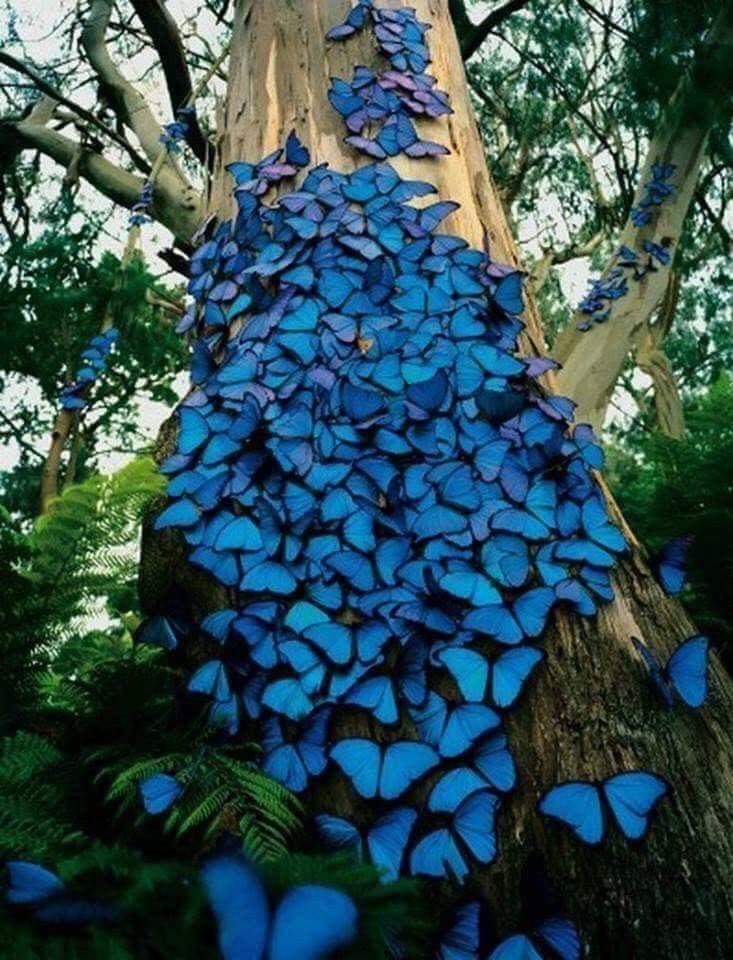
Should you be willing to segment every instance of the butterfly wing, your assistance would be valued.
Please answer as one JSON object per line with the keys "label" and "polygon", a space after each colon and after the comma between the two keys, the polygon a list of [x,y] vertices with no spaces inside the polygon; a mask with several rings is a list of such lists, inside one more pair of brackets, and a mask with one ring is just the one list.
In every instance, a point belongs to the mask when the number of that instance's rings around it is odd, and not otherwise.
{"label": "butterfly wing", "polygon": [[483,741],[476,750],[473,761],[478,770],[490,783],[497,790],[501,792],[508,792],[512,790],[516,782],[516,768],[512,755],[509,750],[506,736],[501,732],[497,732]]}
{"label": "butterfly wing", "polygon": [[362,738],[348,738],[338,742],[331,748],[331,757],[338,765],[350,780],[355,790],[363,797],[367,799],[374,798],[377,794],[379,783],[382,761],[380,749],[377,744]]}
{"label": "butterfly wing", "polygon": [[533,936],[549,947],[560,960],[581,960],[581,943],[576,924],[568,917],[554,917],[545,921],[535,928]]}
{"label": "butterfly wing", "polygon": [[367,834],[367,845],[372,861],[382,872],[385,880],[393,881],[398,878],[404,855],[417,814],[412,808],[402,807],[392,811],[377,821]]}
{"label": "butterfly wing", "polygon": [[491,677],[491,694],[494,705],[502,709],[506,709],[512,706],[519,697],[527,679],[544,656],[543,652],[532,646],[519,646],[504,653],[493,663]]}
{"label": "butterfly wing", "polygon": [[139,785],[139,790],[143,805],[147,813],[153,815],[161,814],[168,810],[180,797],[183,791],[181,784],[175,777],[162,773],[157,773],[142,780]]}
{"label": "butterfly wing", "polygon": [[380,795],[387,800],[395,799],[400,796],[417,780],[438,764],[439,757],[436,751],[429,745],[414,741],[400,741],[391,744],[386,748],[380,781]]}
{"label": "butterfly wing", "polygon": [[666,674],[669,680],[683,701],[692,708],[697,708],[703,705],[707,697],[708,687],[708,660],[709,642],[707,638],[701,635],[696,635],[683,642],[672,655],[667,663]]}
{"label": "butterfly wing", "polygon": [[543,815],[560,821],[570,828],[577,838],[589,845],[598,845],[605,835],[605,828],[599,790],[596,784],[572,781],[555,786],[546,793],[539,802],[539,810]]}
{"label": "butterfly wing", "polygon": [[477,791],[486,789],[487,785],[486,781],[470,767],[460,767],[446,773],[437,781],[429,796],[428,807],[431,812],[454,812],[463,802],[466,798]]}
{"label": "butterfly wing", "polygon": [[267,953],[267,960],[320,960],[351,944],[357,935],[358,912],[351,898],[339,890],[317,885],[305,885],[290,889],[281,900],[273,915],[270,944]]}
{"label": "butterfly wing", "polygon": [[437,960],[479,960],[480,932],[480,905],[478,901],[471,901],[460,906],[456,909],[451,927],[443,936],[437,948]]}
{"label": "butterfly wing", "polygon": [[642,641],[635,637],[630,637],[635,648],[642,658],[649,673],[651,679],[668,707],[672,707],[674,702],[670,688],[661,665],[656,657]]}
{"label": "butterfly wing", "polygon": [[495,815],[499,802],[498,796],[486,790],[471,794],[458,808],[454,816],[454,829],[475,858],[482,864],[489,864],[495,859],[497,851],[496,839],[494,832]]}
{"label": "butterfly wing", "polygon": [[219,855],[209,860],[201,869],[201,879],[211,908],[217,923],[219,948],[224,960],[263,960],[266,946],[269,926],[269,908],[265,892],[259,879],[244,858],[238,855]]}
{"label": "butterfly wing", "polygon": [[674,539],[666,544],[658,555],[656,565],[657,573],[660,583],[667,594],[673,596],[678,594],[684,586],[687,578],[687,561],[689,550],[693,541],[692,535],[687,534]]}
{"label": "butterfly wing", "polygon": [[361,836],[357,828],[348,821],[342,818],[323,814],[315,818],[316,829],[324,841],[330,848],[339,849],[346,849],[354,852],[361,859],[363,846]]}
{"label": "butterfly wing", "polygon": [[669,787],[665,780],[655,774],[644,771],[634,771],[615,775],[603,782],[603,790],[612,812],[621,830],[628,839],[637,840],[643,838],[648,829],[651,813],[659,800],[668,793]]}
{"label": "butterfly wing", "polygon": [[504,940],[493,951],[486,960],[545,960],[538,951],[529,938],[524,934],[516,934]]}
{"label": "butterfly wing", "polygon": [[6,865],[9,878],[9,884],[5,891],[5,896],[8,902],[16,904],[34,904],[39,903],[63,892],[65,888],[60,878],[50,871],[40,865],[24,861],[8,861]]}
{"label": "butterfly wing", "polygon": [[422,838],[412,851],[410,858],[410,870],[413,875],[421,875],[439,877],[454,877],[461,883],[468,873],[468,868],[450,832],[446,827],[432,832]]}

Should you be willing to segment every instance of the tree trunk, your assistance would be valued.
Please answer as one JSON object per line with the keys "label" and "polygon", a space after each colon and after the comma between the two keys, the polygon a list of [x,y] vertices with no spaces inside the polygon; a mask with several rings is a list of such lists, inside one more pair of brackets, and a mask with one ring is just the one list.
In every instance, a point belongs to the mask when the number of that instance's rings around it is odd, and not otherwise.
{"label": "tree trunk", "polygon": [[[654,211],[650,224],[635,227],[630,215],[619,239],[619,245],[625,245],[644,258],[643,241],[665,241],[672,255],[679,241],[698,181],[710,130],[730,96],[729,82],[723,79],[733,46],[733,13],[729,4],[719,16],[706,41],[700,48],[691,72],[682,79],[649,146],[645,163],[638,183],[633,206],[637,207],[644,194],[644,185],[652,179],[652,165],[657,164],[674,164],[676,169],[670,181],[676,188],[673,196]],[[569,324],[558,337],[552,354],[563,366],[556,379],[559,392],[572,398],[577,404],[576,419],[591,423],[598,432],[603,426],[614,390],[627,358],[644,335],[663,299],[668,283],[668,268],[660,266],[655,272],[647,273],[641,283],[630,279],[628,293],[613,302],[609,319],[584,331],[578,328],[589,317],[577,309]],[[615,252],[601,274],[604,280],[617,265]],[[663,355],[657,358],[665,368],[664,383],[669,386],[670,366]],[[663,396],[660,403],[663,407],[669,396]]]}
{"label": "tree trunk", "polygon": [[[520,786],[504,805],[499,818],[500,855],[494,865],[473,877],[496,913],[502,933],[512,932],[518,923],[518,875],[527,852],[540,847],[594,958],[650,960],[725,957],[733,932],[733,755],[726,731],[733,705],[731,682],[714,661],[711,701],[699,714],[658,708],[629,638],[633,634],[645,640],[662,656],[695,630],[679,604],[664,597],[638,551],[616,568],[616,601],[606,606],[593,622],[559,614],[546,636],[547,661],[526,702],[506,725],[520,772]],[[211,211],[221,218],[232,213],[224,165],[234,160],[255,160],[281,145],[293,125],[312,153],[314,163],[328,162],[338,170],[353,170],[357,158],[342,142],[342,122],[326,101],[328,76],[350,76],[353,64],[373,61],[375,52],[364,38],[330,46],[323,40],[327,29],[345,19],[349,0],[238,0],[219,168],[211,193]],[[413,0],[420,19],[433,24],[429,39],[438,86],[450,92],[455,113],[447,119],[421,125],[421,135],[449,145],[451,157],[430,161],[397,160],[399,172],[435,183],[442,199],[456,199],[463,205],[446,226],[478,246],[487,228],[496,258],[516,263],[516,249],[487,167],[472,114],[458,46],[446,0]],[[533,807],[540,793],[561,780],[597,778],[640,766],[658,772],[673,783],[672,798],[663,802],[647,842],[635,848],[613,836],[600,850],[586,848],[537,817]],[[187,565],[179,538],[145,532],[140,585],[145,608],[154,612],[184,593],[194,615],[226,605],[226,592]],[[334,772],[325,782],[306,798],[311,810],[349,815],[352,794]],[[529,303],[524,350],[543,342],[535,306]],[[175,428],[169,423],[159,446],[163,455],[175,446]]]}

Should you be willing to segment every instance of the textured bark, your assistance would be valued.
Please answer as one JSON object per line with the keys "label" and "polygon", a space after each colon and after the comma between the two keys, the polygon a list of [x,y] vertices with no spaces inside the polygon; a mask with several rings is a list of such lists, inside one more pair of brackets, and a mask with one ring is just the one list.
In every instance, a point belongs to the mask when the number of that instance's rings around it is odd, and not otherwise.
{"label": "textured bark", "polygon": [[[618,242],[641,252],[643,241],[667,238],[673,255],[695,192],[711,127],[718,118],[718,109],[725,109],[730,97],[729,71],[722,82],[733,48],[733,8],[729,3],[718,18],[706,43],[702,45],[690,74],[682,79],[650,145],[634,199],[634,206],[639,204],[654,163],[673,163],[677,168],[672,181],[676,187],[675,195],[661,206],[648,225],[636,228],[628,219]],[[661,268],[656,272],[647,274],[641,282],[630,281],[628,293],[614,302],[609,320],[583,333],[577,326],[588,317],[578,310],[553,346],[553,355],[563,366],[557,377],[558,390],[577,402],[577,420],[591,423],[598,431],[602,428],[614,390],[627,358],[662,302],[667,285],[667,269]],[[601,275],[605,278],[616,265],[612,257]]]}
{"label": "textured bark", "polygon": [[[620,564],[616,576],[617,600],[591,621],[559,615],[544,639],[549,661],[533,680],[523,705],[507,725],[520,772],[520,787],[508,799],[499,818],[501,853],[495,865],[470,878],[495,910],[502,933],[517,927],[518,875],[527,852],[538,847],[546,853],[550,871],[579,922],[593,958],[673,960],[725,957],[733,932],[733,756],[726,730],[733,705],[731,683],[714,662],[711,703],[698,714],[659,708],[628,637],[642,637],[662,656],[695,630],[679,604],[664,597],[638,552]],[[221,138],[220,170],[213,184],[211,211],[222,218],[233,211],[222,166],[235,159],[257,159],[280,144],[293,126],[312,150],[315,163],[326,161],[341,170],[352,170],[358,158],[342,144],[342,123],[326,102],[328,75],[350,76],[353,64],[373,60],[373,49],[365,39],[331,47],[322,40],[327,29],[344,18],[349,0],[240,0],[236,5],[229,92]],[[496,258],[516,262],[516,251],[501,204],[487,169],[470,106],[459,51],[446,0],[412,0],[421,18],[434,24],[429,36],[438,84],[451,93],[455,115],[422,127],[423,135],[450,145],[452,156],[434,162],[399,159],[400,172],[436,183],[443,199],[458,199],[463,205],[446,226],[477,245],[488,229]],[[667,776],[674,786],[671,798],[663,801],[648,842],[634,848],[613,834],[601,849],[589,850],[548,825],[533,812],[539,794],[562,779],[604,777],[619,770],[646,767]],[[141,578],[143,601],[150,611],[184,598],[194,615],[226,604],[226,592],[186,564],[181,539],[170,534],[156,535],[146,531]],[[313,809],[327,809],[363,822],[371,812],[335,772],[306,799]],[[530,340],[542,342],[538,316],[531,301],[526,315]],[[161,456],[175,446],[175,426],[167,424],[161,442]],[[357,735],[370,721],[362,718],[338,729]],[[429,894],[437,899],[451,894],[447,884],[439,884]]]}

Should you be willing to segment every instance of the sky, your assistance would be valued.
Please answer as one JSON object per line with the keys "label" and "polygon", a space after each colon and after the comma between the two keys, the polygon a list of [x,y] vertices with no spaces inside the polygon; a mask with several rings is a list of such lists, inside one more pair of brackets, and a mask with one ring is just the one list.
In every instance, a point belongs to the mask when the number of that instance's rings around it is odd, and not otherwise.
{"label": "sky", "polygon": [[[58,49],[58,39],[53,27],[64,16],[77,8],[79,0],[0,0],[0,18],[4,6],[8,16],[15,18],[16,28],[23,39],[25,49],[9,46],[9,52],[32,59],[36,63],[41,63],[54,57]],[[127,213],[111,204],[89,187],[85,187],[82,195],[89,206],[98,209],[101,203],[106,219],[103,243],[107,248],[119,254],[126,238]],[[560,283],[569,302],[576,303],[585,291],[590,274],[589,261],[579,259],[559,269]],[[170,412],[164,405],[143,401],[139,415],[139,425],[148,443],[153,441],[161,423]],[[169,245],[169,233],[163,228],[149,224],[143,232],[142,245],[152,270],[164,266],[156,259],[156,251]],[[163,122],[170,121],[168,101],[164,90],[153,73],[138,85]],[[212,38],[212,46],[218,50],[215,39],[215,28],[212,18],[205,17],[189,27],[189,42],[200,47],[200,42],[195,33]],[[539,252],[535,238],[536,227],[531,218],[522,222],[519,240],[525,243],[524,248],[535,255]],[[169,0],[168,8],[182,25],[196,6],[195,0]],[[104,472],[113,472],[131,458],[129,454],[110,453],[101,458],[100,469]],[[142,76],[150,66],[151,58],[139,58],[124,64],[125,73],[130,77]],[[0,404],[12,410],[12,401],[15,391],[33,389],[33,384],[14,382],[0,398]],[[73,93],[75,100],[87,107],[95,106],[92,87],[78,87]],[[18,457],[18,449],[11,446],[0,452],[0,469],[11,469]],[[175,385],[181,397],[186,389],[187,377],[183,374]],[[473,14],[477,20],[490,4],[476,4]],[[552,214],[551,201],[546,201],[542,214]],[[49,160],[47,166],[49,173],[59,172]]]}

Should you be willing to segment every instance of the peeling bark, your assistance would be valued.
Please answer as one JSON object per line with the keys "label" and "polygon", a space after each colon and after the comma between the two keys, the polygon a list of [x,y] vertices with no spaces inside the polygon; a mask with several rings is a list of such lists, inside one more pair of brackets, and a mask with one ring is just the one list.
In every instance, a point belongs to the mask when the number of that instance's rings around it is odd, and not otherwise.
{"label": "peeling bark", "polygon": [[[518,920],[518,875],[527,852],[540,847],[590,947],[590,957],[612,960],[681,960],[726,956],[733,933],[733,755],[728,731],[733,703],[733,687],[714,657],[712,702],[697,715],[684,710],[664,711],[656,702],[628,637],[640,636],[663,657],[695,629],[678,603],[664,597],[638,550],[616,570],[617,599],[591,621],[559,615],[544,638],[549,662],[533,681],[526,702],[507,725],[520,772],[520,788],[508,798],[499,819],[501,852],[496,864],[470,878],[494,909],[502,934],[515,930]],[[315,160],[348,171],[361,161],[342,142],[342,123],[326,102],[328,75],[350,76],[354,63],[371,62],[375,53],[366,39],[330,46],[323,39],[326,29],[342,20],[350,6],[348,0],[241,0],[236,4],[229,92],[210,210],[223,219],[233,211],[224,165],[234,159],[256,159],[283,143],[292,126],[311,149]],[[441,87],[451,93],[455,113],[450,119],[422,125],[423,135],[450,145],[452,156],[436,161],[398,160],[401,174],[434,182],[442,197],[463,203],[446,226],[477,245],[488,228],[496,258],[517,263],[516,248],[486,163],[471,111],[459,51],[446,0],[412,0],[421,19],[430,21],[433,70]],[[674,788],[671,798],[663,802],[647,843],[635,848],[613,835],[601,850],[586,849],[536,816],[533,808],[540,793],[562,779],[604,777],[621,769],[650,768],[668,777]],[[152,612],[183,596],[194,617],[227,604],[226,591],[186,563],[183,539],[168,532],[156,534],[146,527],[140,581],[144,607]],[[311,809],[362,817],[367,811],[335,771],[305,799]],[[524,351],[542,340],[539,318],[530,294]],[[159,455],[164,456],[175,447],[176,426],[170,420],[161,437]],[[432,901],[456,894],[445,883],[428,888]],[[368,721],[360,719],[347,728],[352,736]]]}

